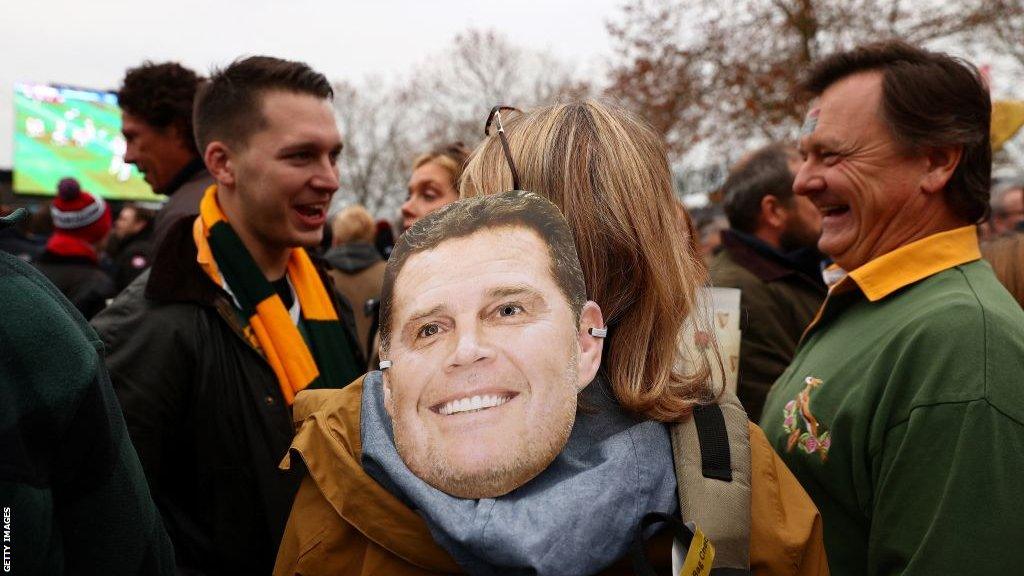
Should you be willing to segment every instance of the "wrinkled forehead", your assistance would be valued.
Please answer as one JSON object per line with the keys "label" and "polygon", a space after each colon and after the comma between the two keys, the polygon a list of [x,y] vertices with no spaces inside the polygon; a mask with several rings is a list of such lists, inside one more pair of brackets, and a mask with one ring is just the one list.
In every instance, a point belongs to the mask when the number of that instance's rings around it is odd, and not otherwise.
{"label": "wrinkled forehead", "polygon": [[837,81],[827,88],[809,104],[801,129],[800,138],[802,145],[824,135],[839,138],[849,134],[876,127],[881,123],[882,84],[883,76],[881,72],[873,71],[854,74]]}

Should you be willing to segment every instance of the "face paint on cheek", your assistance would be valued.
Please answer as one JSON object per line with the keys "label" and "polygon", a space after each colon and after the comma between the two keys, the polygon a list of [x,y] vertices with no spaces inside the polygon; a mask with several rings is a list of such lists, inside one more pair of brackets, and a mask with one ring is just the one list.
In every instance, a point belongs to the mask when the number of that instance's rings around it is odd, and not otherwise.
{"label": "face paint on cheek", "polygon": [[808,113],[802,126],[801,131],[801,137],[810,136],[816,129],[820,112],[820,108],[815,108]]}

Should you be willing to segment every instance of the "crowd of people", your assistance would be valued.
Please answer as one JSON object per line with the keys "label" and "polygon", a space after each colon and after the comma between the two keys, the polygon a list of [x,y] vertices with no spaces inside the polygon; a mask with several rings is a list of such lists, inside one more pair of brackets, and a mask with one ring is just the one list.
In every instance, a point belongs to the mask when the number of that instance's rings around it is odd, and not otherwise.
{"label": "crowd of people", "polygon": [[[585,99],[524,110],[498,105],[481,122],[484,138],[474,149],[458,142],[429,147],[410,164],[408,194],[395,227],[354,204],[328,218],[344,138],[335,123],[330,82],[304,63],[265,56],[242,58],[204,78],[176,63],[146,64],[128,71],[119,92],[128,161],[168,203],[113,206],[72,179],[62,180],[53,201],[29,221],[22,211],[4,211],[0,234],[0,288],[6,310],[0,326],[0,381],[6,406],[0,413],[0,503],[4,508],[5,566],[24,574],[779,574],[808,575],[1008,573],[1024,563],[1024,501],[1015,496],[1015,479],[1024,455],[1024,180],[991,181],[990,96],[977,69],[964,61],[895,40],[828,55],[807,72],[808,112],[798,138],[752,149],[733,166],[721,190],[723,218],[699,228],[676,197],[666,148],[645,120],[611,103]],[[726,321],[705,302],[708,286],[740,291],[739,356],[730,359],[715,345],[715,325]],[[714,376],[732,360],[739,366],[735,391]]]}

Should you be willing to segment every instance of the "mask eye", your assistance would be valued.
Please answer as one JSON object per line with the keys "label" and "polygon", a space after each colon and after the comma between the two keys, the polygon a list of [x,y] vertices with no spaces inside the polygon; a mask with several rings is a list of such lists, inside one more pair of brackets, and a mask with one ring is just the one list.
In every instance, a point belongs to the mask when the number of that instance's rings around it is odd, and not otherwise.
{"label": "mask eye", "polygon": [[425,325],[418,330],[417,335],[418,338],[429,338],[438,334],[441,328],[435,323],[431,323]]}
{"label": "mask eye", "polygon": [[517,315],[526,312],[524,308],[517,304],[510,303],[502,305],[500,308],[499,306],[498,312],[499,316],[504,317],[509,317]]}

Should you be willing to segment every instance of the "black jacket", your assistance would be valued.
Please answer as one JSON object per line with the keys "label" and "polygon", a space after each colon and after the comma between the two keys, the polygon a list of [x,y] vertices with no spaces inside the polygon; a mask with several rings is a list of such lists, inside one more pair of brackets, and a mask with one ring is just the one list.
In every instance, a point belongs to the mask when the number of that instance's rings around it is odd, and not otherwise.
{"label": "black jacket", "polygon": [[775,381],[790,364],[803,331],[813,318],[825,297],[826,289],[820,275],[813,272],[815,257],[810,264],[800,267],[797,262],[785,259],[727,229],[722,233],[723,249],[710,263],[710,275],[715,286],[737,288],[741,290],[741,345],[737,394],[752,421],[758,421],[767,395]]}
{"label": "black jacket", "polygon": [[168,233],[171,227],[181,218],[185,216],[195,216],[199,214],[199,204],[207,188],[216,182],[207,170],[201,158],[196,157],[177,174],[162,192],[170,197],[157,214],[154,221],[153,244],[158,245]]}
{"label": "black jacket", "polygon": [[152,240],[153,232],[152,225],[148,225],[145,229],[122,240],[112,241],[113,245],[109,247],[107,252],[112,260],[116,289],[119,293],[125,288],[150,265],[153,251]]}
{"label": "black jacket", "polygon": [[[107,360],[114,386],[123,409],[130,434],[174,545],[178,566],[207,574],[269,574],[301,475],[277,469],[293,438],[290,407],[285,404],[276,377],[262,355],[246,341],[229,296],[206,276],[196,262],[196,249],[191,237],[193,218],[183,218],[171,228],[157,252],[152,268],[135,280],[93,324],[109,350]],[[336,301],[340,314],[351,318],[351,311]],[[357,351],[353,340],[337,343]],[[347,381],[331,384],[342,388]]]}
{"label": "black jacket", "polygon": [[35,265],[75,306],[87,320],[91,318],[105,307],[107,299],[113,298],[118,292],[113,280],[99,265],[88,258],[77,256],[63,256],[46,251],[36,260]]}

